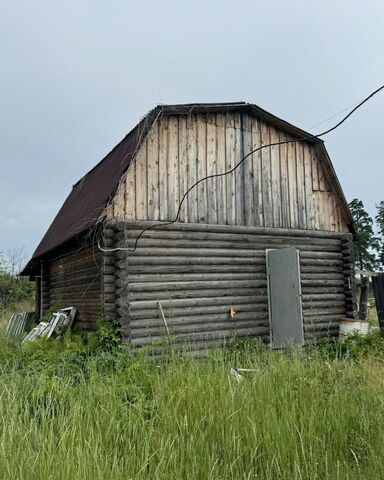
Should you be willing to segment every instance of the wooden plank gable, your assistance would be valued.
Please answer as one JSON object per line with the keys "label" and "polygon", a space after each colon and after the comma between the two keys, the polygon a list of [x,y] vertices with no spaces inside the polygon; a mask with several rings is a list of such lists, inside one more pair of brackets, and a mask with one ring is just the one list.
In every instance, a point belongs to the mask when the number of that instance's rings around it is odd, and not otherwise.
{"label": "wooden plank gable", "polygon": [[343,206],[333,187],[330,172],[325,167],[317,146],[304,142],[291,142],[287,144],[269,146],[269,144],[294,139],[283,131],[249,114],[240,112],[201,113],[182,115],[165,115],[157,119],[148,134],[117,190],[111,206],[106,210],[108,218],[147,220],[173,220],[176,216],[180,201],[186,191],[198,180],[206,176],[219,174],[234,168],[247,153],[263,145],[265,147],[249,156],[235,172],[226,176],[211,178],[198,184],[188,195],[181,209],[178,222],[255,226],[274,228],[296,228],[312,230],[349,231],[347,224],[343,219]]}

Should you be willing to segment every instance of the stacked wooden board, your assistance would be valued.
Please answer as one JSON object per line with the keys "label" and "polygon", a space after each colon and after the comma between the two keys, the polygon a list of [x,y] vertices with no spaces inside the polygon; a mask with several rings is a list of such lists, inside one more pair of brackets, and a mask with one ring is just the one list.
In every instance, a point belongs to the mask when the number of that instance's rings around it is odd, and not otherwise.
{"label": "stacked wooden board", "polygon": [[62,309],[57,312],[52,314],[47,322],[43,321],[38,324],[35,328],[31,330],[23,340],[23,343],[34,340],[39,337],[45,336],[46,338],[50,338],[54,333],[58,334],[62,332],[65,328],[70,328],[73,322],[76,312],[76,308],[72,307]]}
{"label": "stacked wooden board", "polygon": [[35,319],[35,312],[21,312],[19,313],[14,313],[11,318],[7,327],[6,334],[7,337],[15,338],[19,338],[24,336],[26,332],[28,332],[32,327],[33,323]]}

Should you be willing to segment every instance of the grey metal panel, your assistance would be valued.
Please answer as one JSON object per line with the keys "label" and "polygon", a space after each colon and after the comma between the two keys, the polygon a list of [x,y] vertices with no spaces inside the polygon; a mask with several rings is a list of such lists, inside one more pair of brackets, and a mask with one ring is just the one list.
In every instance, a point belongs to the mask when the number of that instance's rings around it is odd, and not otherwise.
{"label": "grey metal panel", "polygon": [[301,299],[301,288],[299,262],[299,253],[297,249],[293,247],[267,251],[268,290],[269,292],[269,305],[271,328],[271,342],[273,347],[278,348],[286,348],[294,346],[301,346],[304,342],[303,319]]}

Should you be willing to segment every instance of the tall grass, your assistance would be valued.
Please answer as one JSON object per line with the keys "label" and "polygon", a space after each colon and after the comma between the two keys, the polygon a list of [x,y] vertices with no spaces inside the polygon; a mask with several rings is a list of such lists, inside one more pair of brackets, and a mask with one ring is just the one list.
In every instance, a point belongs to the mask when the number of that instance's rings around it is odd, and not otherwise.
{"label": "tall grass", "polygon": [[[145,353],[133,355],[123,349],[113,353],[91,351],[89,347],[68,339],[64,341],[39,341],[24,348],[2,339],[0,347],[0,479],[50,479],[165,479],[373,479],[384,478],[384,463],[382,449],[384,442],[384,341],[378,337],[370,341],[372,354],[358,348],[324,352],[295,352],[288,354],[270,351],[256,343],[250,343],[236,349],[212,351],[207,358],[197,359],[171,354],[159,360],[149,358]],[[235,365],[256,370],[244,373],[244,380],[238,384],[229,371]]]}

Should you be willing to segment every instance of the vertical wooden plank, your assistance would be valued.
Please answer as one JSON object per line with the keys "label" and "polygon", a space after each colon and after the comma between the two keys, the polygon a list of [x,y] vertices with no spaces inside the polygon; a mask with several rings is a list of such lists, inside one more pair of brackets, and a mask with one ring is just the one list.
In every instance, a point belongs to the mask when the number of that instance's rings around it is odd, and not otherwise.
{"label": "vertical wooden plank", "polygon": [[[288,179],[289,185],[290,225],[291,228],[298,228],[298,205],[297,186],[296,163],[296,142],[291,142],[287,144],[288,146]],[[288,137],[288,140],[292,140],[292,137]]]}
{"label": "vertical wooden plank", "polygon": [[[187,160],[187,149],[186,116],[183,115],[179,117],[179,129],[178,133],[179,143],[178,149],[179,155],[179,197],[181,201],[188,188]],[[188,221],[188,211],[189,195],[187,195],[183,202],[180,212],[179,220],[182,222]]]}
{"label": "vertical wooden plank", "polygon": [[[273,227],[273,218],[272,195],[271,161],[271,153],[270,148],[271,147],[267,146],[261,150],[262,168],[262,181],[263,201],[264,219],[264,223],[265,227]],[[266,123],[262,122],[261,125],[261,137],[262,145],[270,145],[270,136],[269,127]]]}
{"label": "vertical wooden plank", "polygon": [[[252,155],[244,160],[244,198],[245,220],[245,224],[248,226],[255,226],[255,220],[256,214],[255,212],[253,166]],[[251,117],[247,114],[243,114],[243,152],[244,156],[249,154],[252,150],[252,124]]]}
{"label": "vertical wooden plank", "polygon": [[168,157],[168,216],[170,220],[174,220],[179,206],[179,154],[178,150],[179,146],[179,120],[178,116],[169,116],[169,134]]}
{"label": "vertical wooden plank", "polygon": [[[233,169],[236,159],[235,155],[236,151],[235,146],[235,134],[234,113],[227,113],[226,116],[226,171]],[[236,189],[235,172],[233,173],[226,175],[226,195],[227,199],[226,204],[227,211],[226,213],[227,223],[230,225],[236,225],[236,204],[235,193]]]}
{"label": "vertical wooden plank", "polygon": [[300,229],[306,229],[306,203],[305,188],[304,165],[303,146],[301,142],[296,142],[296,163],[297,183],[298,205],[298,224]]}
{"label": "vertical wooden plank", "polygon": [[[275,145],[276,146],[271,146],[271,175],[272,197],[272,204],[273,226],[276,227],[281,227],[282,223],[281,216],[282,218],[281,207],[281,196],[280,173],[280,165],[279,146]],[[274,127],[270,127],[270,140],[271,144],[279,142],[279,138],[278,133]]]}
{"label": "vertical wooden plank", "polygon": [[329,213],[328,211],[329,218],[329,222],[328,229],[331,231],[338,231],[338,217],[337,206],[335,202],[334,196],[332,192],[328,192],[327,194],[328,198],[328,203]]}
{"label": "vertical wooden plank", "polygon": [[168,155],[169,133],[169,117],[164,117],[160,119],[159,130],[159,208],[160,220],[169,220],[168,209]]}
{"label": "vertical wooden plank", "polygon": [[324,192],[324,209],[325,229],[328,230],[332,230],[333,228],[333,209],[332,194],[329,193],[331,192]]}
{"label": "vertical wooden plank", "polygon": [[[259,150],[252,155],[253,173],[253,185],[255,208],[255,226],[264,227],[263,200],[262,177],[262,154],[261,150]],[[259,120],[255,118],[252,118],[252,150],[260,149],[261,144],[261,128]]]}
{"label": "vertical wooden plank", "polygon": [[[217,173],[222,173],[226,172],[226,139],[225,114],[219,113],[216,116],[216,131]],[[226,176],[216,178],[217,190],[217,222],[222,225],[227,223],[227,208],[226,204],[227,200],[226,193]]]}
{"label": "vertical wooden plank", "polygon": [[318,170],[319,190],[324,192],[328,190],[327,188],[326,181],[324,173],[323,167],[320,161],[318,161]]}
{"label": "vertical wooden plank", "polygon": [[106,218],[109,220],[114,218],[114,198],[109,202],[106,207]]}
{"label": "vertical wooden plank", "polygon": [[125,199],[126,203],[126,218],[131,219],[136,219],[136,162],[135,158],[127,170],[126,179],[125,177],[124,187],[126,191]]}
{"label": "vertical wooden plank", "polygon": [[[244,196],[244,162],[235,170],[236,187],[235,191],[236,205],[236,225],[245,225],[245,212],[244,205],[245,207]],[[235,165],[238,164],[244,155],[243,153],[244,151],[242,133],[242,120],[241,115],[238,111],[234,113],[235,125]]]}
{"label": "vertical wooden plank", "polygon": [[[288,163],[288,144],[281,144],[279,148],[280,154],[280,174],[281,196],[281,223],[283,228],[290,228],[290,212],[289,208],[290,204],[289,193]],[[282,142],[286,141],[287,139],[286,135],[280,131],[279,134],[279,141]]]}
{"label": "vertical wooden plank", "polygon": [[[216,174],[216,121],[215,114],[208,114],[207,117],[207,176]],[[208,216],[207,214],[208,223],[213,224],[217,224],[217,211],[216,178],[207,180],[208,208]]]}
{"label": "vertical wooden plank", "polygon": [[318,162],[318,161],[314,150],[312,146],[308,148],[310,148],[312,163],[312,187],[314,191],[320,190],[319,185]]}
{"label": "vertical wooden plank", "polygon": [[125,182],[121,182],[119,186],[115,195],[114,202],[114,218],[118,218],[121,219],[125,218]]}
{"label": "vertical wooden plank", "polygon": [[[186,120],[187,136],[187,149],[186,156],[187,166],[188,188],[195,184],[198,179],[197,174],[197,168],[198,164],[197,155],[197,126],[196,115],[188,115]],[[198,206],[197,202],[198,192],[198,188],[196,185],[188,195],[188,221],[194,223],[198,223]]]}
{"label": "vertical wooden plank", "polygon": [[147,193],[147,141],[146,139],[137,155],[136,162],[136,209],[137,219],[141,219],[146,220],[148,216],[147,201],[148,196]]}
{"label": "vertical wooden plank", "polygon": [[306,208],[306,229],[314,229],[315,227],[314,197],[313,194],[313,184],[312,157],[311,148],[308,144],[303,144],[304,162],[304,174],[305,186]]}
{"label": "vertical wooden plank", "polygon": [[159,141],[158,132],[159,130],[157,121],[155,121],[148,136],[147,160],[148,170],[148,220],[159,220]]}
{"label": "vertical wooden plank", "polygon": [[[198,114],[197,119],[197,147],[198,169],[198,179],[202,179],[202,178],[207,176],[207,147],[206,143],[207,137],[206,118],[202,114]],[[207,223],[207,183],[208,182],[204,181],[199,183],[197,187],[198,191],[198,215],[199,223]]]}

